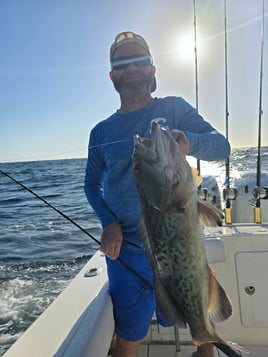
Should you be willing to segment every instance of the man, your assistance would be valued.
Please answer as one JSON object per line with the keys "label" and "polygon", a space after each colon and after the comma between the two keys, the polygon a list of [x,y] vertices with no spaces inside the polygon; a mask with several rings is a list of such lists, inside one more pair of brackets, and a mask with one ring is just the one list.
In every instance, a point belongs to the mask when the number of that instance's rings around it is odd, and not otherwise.
{"label": "man", "polygon": [[[180,139],[178,143],[182,152],[196,157],[202,160],[221,160],[227,158],[230,153],[230,146],[226,139],[201,117],[193,107],[180,97],[153,98],[151,94],[156,88],[155,69],[148,45],[141,36],[130,32],[125,32],[118,35],[111,47],[110,54],[111,69],[110,77],[116,90],[119,94],[121,103],[120,108],[107,119],[97,124],[90,134],[89,151],[85,180],[85,192],[89,202],[99,218],[103,227],[101,242],[101,250],[106,256],[107,268],[109,279],[109,287],[114,309],[116,341],[113,357],[137,357],[140,340],[145,337],[153,314],[155,310],[161,324],[166,325],[157,310],[153,292],[144,281],[153,282],[152,272],[143,250],[138,230],[138,225],[141,209],[134,179],[132,164],[132,155],[134,144],[133,136],[137,134],[143,137],[150,137],[151,122],[156,120],[164,127],[168,129],[177,129],[181,131]],[[212,346],[205,345],[199,349],[200,356],[213,357]],[[139,278],[118,261],[118,257],[132,267],[144,280]]]}

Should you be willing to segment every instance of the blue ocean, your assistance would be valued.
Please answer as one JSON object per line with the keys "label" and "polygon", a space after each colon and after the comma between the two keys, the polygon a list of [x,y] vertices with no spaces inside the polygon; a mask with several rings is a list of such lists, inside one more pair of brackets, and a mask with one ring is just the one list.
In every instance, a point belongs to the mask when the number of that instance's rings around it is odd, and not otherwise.
{"label": "blue ocean", "polygon": [[[88,236],[38,199],[5,176],[0,174],[0,287],[0,356],[58,295],[94,253],[98,246],[96,242],[90,240]],[[74,160],[46,161],[0,164],[0,169],[21,182],[42,197],[77,223],[99,240],[101,232],[100,224],[90,208],[84,195],[83,184],[86,161],[85,159],[76,159]]]}
{"label": "blue ocean", "polygon": [[[75,226],[37,198],[4,175],[0,173],[0,300],[0,357],[57,296],[90,258],[100,246]],[[100,239],[101,231],[100,223],[88,204],[84,194],[83,185],[86,159],[75,159],[71,160],[45,161],[10,163],[0,163],[0,169],[8,174],[42,197],[89,232],[95,239]],[[240,172],[246,170],[256,171],[257,155],[257,148],[234,149],[230,161],[231,178],[234,172]],[[201,163],[201,175],[212,175],[216,177],[220,189],[222,189],[225,181],[225,162],[215,163]],[[268,171],[268,147],[263,147],[261,165],[263,171]]]}

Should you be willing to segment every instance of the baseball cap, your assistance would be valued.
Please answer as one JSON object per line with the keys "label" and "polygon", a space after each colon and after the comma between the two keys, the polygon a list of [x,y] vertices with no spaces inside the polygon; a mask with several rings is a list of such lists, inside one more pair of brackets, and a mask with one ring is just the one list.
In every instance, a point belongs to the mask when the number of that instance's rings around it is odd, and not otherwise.
{"label": "baseball cap", "polygon": [[[116,49],[122,45],[129,43],[135,43],[139,45],[145,49],[151,57],[150,49],[147,43],[142,36],[133,32],[129,31],[119,33],[116,37],[110,49],[110,62],[112,62],[114,53],[115,53]],[[155,76],[153,82],[151,89],[151,93],[152,92],[156,90],[156,81]]]}

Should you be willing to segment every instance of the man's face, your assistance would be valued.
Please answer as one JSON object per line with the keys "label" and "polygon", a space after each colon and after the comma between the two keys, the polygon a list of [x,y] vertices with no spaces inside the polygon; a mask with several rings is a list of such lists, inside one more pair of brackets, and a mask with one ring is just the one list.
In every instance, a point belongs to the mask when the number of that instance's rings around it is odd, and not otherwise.
{"label": "man's face", "polygon": [[151,88],[153,81],[155,72],[155,68],[148,59],[150,57],[145,49],[141,46],[137,44],[133,43],[121,45],[115,52],[113,58],[113,62],[120,62],[122,61],[129,64],[118,68],[115,66],[111,73],[111,77],[113,81],[115,89],[121,94],[127,93],[134,94],[141,94],[148,91],[151,92]]}

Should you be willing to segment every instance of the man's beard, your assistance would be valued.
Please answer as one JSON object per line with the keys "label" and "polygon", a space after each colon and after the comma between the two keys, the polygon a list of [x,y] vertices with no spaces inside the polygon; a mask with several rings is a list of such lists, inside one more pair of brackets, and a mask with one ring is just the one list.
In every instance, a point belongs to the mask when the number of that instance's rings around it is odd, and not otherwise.
{"label": "man's beard", "polygon": [[114,87],[119,94],[120,92],[120,95],[128,94],[133,95],[143,94],[149,91],[151,92],[152,84],[153,86],[154,74],[150,73],[146,76],[145,76],[138,81],[136,81],[130,82],[132,81],[126,82],[125,83],[124,78],[119,79],[115,76],[113,77],[113,81]]}

